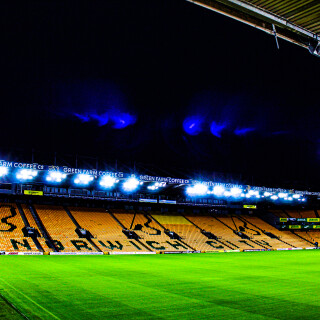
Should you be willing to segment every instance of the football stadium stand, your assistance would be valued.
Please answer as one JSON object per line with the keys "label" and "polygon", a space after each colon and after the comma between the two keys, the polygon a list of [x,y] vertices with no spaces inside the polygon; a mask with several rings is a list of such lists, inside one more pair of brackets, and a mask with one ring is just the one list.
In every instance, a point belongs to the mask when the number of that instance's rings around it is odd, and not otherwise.
{"label": "football stadium stand", "polygon": [[[0,207],[0,251],[11,252],[49,252],[53,251],[77,253],[105,253],[151,252],[211,251],[228,250],[264,250],[313,247],[316,242],[320,242],[320,231],[315,229],[307,230],[287,230],[279,229],[264,220],[263,212],[258,215],[248,214],[217,214],[213,215],[168,213],[113,209],[73,207],[35,204],[3,203]],[[271,212],[276,219],[283,218],[318,218],[318,211],[308,210],[275,210]]]}
{"label": "football stadium stand", "polygon": [[138,242],[132,239],[128,239],[122,231],[124,228],[104,209],[99,209],[79,208],[71,207],[70,210],[73,216],[80,225],[91,233],[93,236],[92,242],[103,252],[117,251],[132,252],[136,251],[145,250]]}
{"label": "football stadium stand", "polygon": [[181,236],[182,240],[192,248],[195,250],[203,251],[207,251],[219,249],[227,249],[229,248],[221,243],[217,242],[212,239],[208,239],[205,235],[201,233],[201,229],[198,227],[185,217],[181,216],[171,215],[159,215],[152,215],[164,228],[174,232]]}
{"label": "football stadium stand", "polygon": [[254,235],[255,239],[260,240],[266,241],[270,244],[272,248],[285,248],[289,246],[294,248],[301,247],[306,247],[310,246],[310,243],[298,237],[290,231],[280,231],[274,227],[257,217],[244,215],[238,218],[245,222],[249,223],[244,227],[256,230],[259,234]]}
{"label": "football stadium stand", "polygon": [[296,218],[316,218],[316,215],[314,210],[302,210],[304,211],[296,210],[286,210],[286,214],[287,213],[289,217]]}
{"label": "football stadium stand", "polygon": [[47,231],[50,235],[55,245],[59,251],[66,251],[70,252],[81,251],[97,251],[86,239],[80,239],[78,234],[75,231],[77,227],[74,224],[63,207],[57,206],[36,205],[35,209],[44,225]]}
{"label": "football stadium stand", "polygon": [[165,230],[161,224],[157,223],[155,219],[150,216],[146,214],[138,213],[130,213],[118,210],[113,214],[117,219],[124,227],[126,229],[134,231],[140,238],[140,241],[146,245],[151,251],[171,251],[194,250],[188,246],[177,239],[172,239],[164,232]]}
{"label": "football stadium stand", "polygon": [[9,251],[7,252],[16,251],[38,251],[37,247],[31,238],[26,237],[23,231],[25,227],[25,223],[23,221],[16,204],[0,204],[0,251]]}
{"label": "football stadium stand", "polygon": [[209,216],[200,216],[202,217],[194,216],[187,216],[187,218],[202,229],[215,235],[220,242],[228,246],[232,249],[240,249],[244,250],[249,249],[262,249],[261,246],[251,241],[248,237],[243,234],[237,234],[235,228],[232,227],[232,221],[231,217],[227,216],[222,216],[217,217]]}
{"label": "football stadium stand", "polygon": [[37,232],[39,236],[37,239],[39,243],[41,248],[40,250],[42,251],[49,252],[53,251],[52,248],[49,247],[46,240],[36,222],[34,217],[31,212],[30,208],[26,204],[22,204],[21,206],[22,212],[23,212],[30,227],[34,228]]}

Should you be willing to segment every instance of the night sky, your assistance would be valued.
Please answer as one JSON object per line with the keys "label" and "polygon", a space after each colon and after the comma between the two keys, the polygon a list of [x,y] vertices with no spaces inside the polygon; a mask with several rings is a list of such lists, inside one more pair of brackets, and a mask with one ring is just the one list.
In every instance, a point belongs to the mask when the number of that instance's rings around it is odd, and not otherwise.
{"label": "night sky", "polygon": [[31,161],[31,150],[34,149],[34,161],[51,164],[56,151],[61,162],[64,154],[69,160],[76,154],[103,159],[112,165],[117,160],[130,166],[136,163],[161,173],[173,173],[181,176],[193,173],[211,178],[219,176],[219,172],[229,173],[245,182],[268,185],[303,188],[312,187],[319,190],[320,135],[319,82],[320,60],[304,49],[282,40],[278,51],[273,37],[236,21],[182,0],[109,0],[71,1],[37,0],[19,1],[9,0],[0,3],[1,39],[1,106],[0,123],[2,135],[0,146],[1,159]]}

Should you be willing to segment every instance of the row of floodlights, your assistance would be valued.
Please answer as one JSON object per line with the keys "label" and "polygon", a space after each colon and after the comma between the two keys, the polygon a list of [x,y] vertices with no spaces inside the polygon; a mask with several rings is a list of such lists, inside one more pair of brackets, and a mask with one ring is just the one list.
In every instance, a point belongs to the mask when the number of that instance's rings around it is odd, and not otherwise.
{"label": "row of floodlights", "polygon": [[[16,172],[16,178],[21,181],[30,181],[34,179],[38,174],[38,170],[26,169],[21,169]],[[131,192],[135,190],[144,183],[133,177],[131,177],[124,181],[122,185],[122,189],[127,192]],[[61,183],[67,176],[67,174],[57,171],[52,171],[47,174],[45,178],[47,182],[54,183]],[[94,180],[94,176],[85,174],[77,174],[73,180],[74,184],[84,186],[88,185]],[[120,181],[112,176],[103,176],[99,182],[100,186],[104,188],[111,188]],[[7,175],[9,171],[7,167],[0,167],[0,177],[3,177]],[[156,190],[160,187],[166,186],[162,183],[157,183],[152,186],[151,190]]]}
{"label": "row of floodlights", "polygon": [[213,195],[220,197],[247,198],[256,199],[265,198],[269,198],[275,201],[279,199],[281,200],[290,201],[297,200],[303,202],[307,200],[301,196],[303,195],[297,194],[293,194],[281,192],[276,194],[277,193],[265,192],[261,193],[256,190],[250,190],[246,192],[242,189],[237,187],[232,188],[228,190],[224,187],[220,185],[215,185],[210,191],[209,187],[204,184],[199,183],[192,186],[187,186],[186,191],[187,195],[192,196],[190,197]]}
{"label": "row of floodlights", "polygon": [[[132,192],[136,190],[139,186],[143,184],[143,182],[140,182],[137,178],[133,177],[131,177],[124,181],[122,185],[122,189],[127,192]],[[100,180],[99,182],[100,186],[104,188],[109,189],[115,186],[120,180],[114,177],[110,176],[103,176]],[[77,185],[86,186],[90,184],[94,179],[95,178],[91,175],[83,174],[79,174],[74,178],[73,182]]]}
{"label": "row of floodlights", "polygon": [[[122,185],[122,189],[127,192],[131,192],[136,190],[144,182],[140,182],[136,177],[131,177],[124,181]],[[20,169],[16,174],[16,178],[21,181],[32,180],[38,175],[38,171],[30,169]],[[57,171],[48,172],[46,178],[45,176],[46,181],[53,183],[59,183],[63,181],[67,176],[67,174]],[[91,175],[83,174],[79,174],[75,176],[73,182],[77,185],[86,186],[90,184],[95,178]],[[111,188],[119,183],[119,179],[115,178],[111,176],[103,176],[99,182],[100,186],[104,188]],[[162,182],[157,182],[152,185],[148,186],[148,190],[157,190],[162,187],[166,187],[166,183]],[[8,168],[4,167],[0,167],[0,177],[5,176],[8,172]]]}
{"label": "row of floodlights", "polygon": [[[279,200],[291,201],[296,200],[303,202],[307,200],[298,194],[291,194],[282,192],[278,193],[265,192],[262,194],[256,190],[250,190],[246,192],[242,189],[238,187],[235,187],[228,190],[224,187],[220,185],[215,186],[210,190],[205,184],[199,183],[192,186],[188,186],[186,190],[187,195],[194,197],[199,196],[214,195],[220,197],[247,198],[269,198],[274,201]],[[127,192],[132,192],[138,189],[143,183],[134,177],[130,177],[122,183],[122,189]],[[22,169],[16,172],[16,178],[21,181],[34,179],[38,174],[38,170],[26,169]],[[61,183],[67,176],[67,175],[58,171],[51,171],[46,177],[46,181],[54,183]],[[93,175],[79,174],[74,178],[74,184],[85,186],[90,184],[94,179]],[[103,176],[99,183],[101,187],[107,188],[111,188],[120,181],[112,176]],[[166,182],[157,182],[147,187],[149,190],[154,191],[166,186]],[[0,167],[0,178],[8,174],[8,168],[4,167]]]}
{"label": "row of floodlights", "polygon": [[[139,188],[139,186],[143,184],[143,182],[140,182],[137,178],[133,177],[131,177],[127,179],[122,183],[122,187],[123,191],[128,192],[132,192]],[[115,186],[120,180],[114,177],[110,176],[103,176],[100,180],[99,182],[100,186],[104,188],[109,189]],[[93,175],[79,174],[75,177],[74,182],[75,184],[83,186],[89,185],[94,179]]]}

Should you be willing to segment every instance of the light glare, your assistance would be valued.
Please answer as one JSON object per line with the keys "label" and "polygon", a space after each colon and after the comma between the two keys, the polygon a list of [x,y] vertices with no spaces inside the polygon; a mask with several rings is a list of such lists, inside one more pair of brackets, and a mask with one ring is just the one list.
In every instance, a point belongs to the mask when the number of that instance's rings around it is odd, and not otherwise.
{"label": "light glare", "polygon": [[106,188],[110,188],[114,186],[114,184],[118,181],[113,177],[109,176],[105,176],[101,178],[100,183],[101,186]]}
{"label": "light glare", "polygon": [[219,196],[223,194],[225,190],[225,188],[221,186],[218,185],[214,187],[213,190],[213,194],[217,196]]}
{"label": "light glare", "polygon": [[2,177],[6,175],[7,175],[8,171],[8,168],[6,167],[0,167],[0,177]]}
{"label": "light glare", "polygon": [[78,174],[76,178],[74,179],[74,183],[77,184],[83,185],[87,185],[94,179],[93,176],[84,174]]}
{"label": "light glare", "polygon": [[51,172],[47,175],[46,180],[50,182],[58,182],[58,183],[65,179],[66,178],[66,174],[62,173],[58,171],[53,171]]}
{"label": "light glare", "polygon": [[18,171],[16,175],[17,179],[22,180],[31,180],[35,178],[37,176],[38,172],[36,170],[26,169],[22,169]]}
{"label": "light glare", "polygon": [[189,186],[186,191],[188,195],[193,196],[199,196],[207,194],[208,191],[208,187],[205,185],[200,183],[193,186]]}
{"label": "light glare", "polygon": [[132,177],[130,178],[124,182],[122,187],[124,191],[129,192],[131,192],[137,189],[140,183],[139,184],[139,180],[134,177]]}

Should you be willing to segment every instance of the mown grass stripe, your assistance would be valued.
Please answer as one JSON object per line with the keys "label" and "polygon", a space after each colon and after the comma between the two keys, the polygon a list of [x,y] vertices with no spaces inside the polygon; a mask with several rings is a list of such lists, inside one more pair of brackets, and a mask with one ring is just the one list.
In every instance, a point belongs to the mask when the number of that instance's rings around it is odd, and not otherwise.
{"label": "mown grass stripe", "polygon": [[[19,294],[22,296],[23,296],[28,300],[35,304],[38,307],[47,313],[54,318],[58,320],[62,320],[59,318],[51,312],[36,302],[31,298],[27,295],[22,292],[6,281],[2,279],[0,279],[1,281],[14,290]],[[23,313],[19,311],[22,315],[28,319]],[[17,311],[18,309],[14,307]]]}

